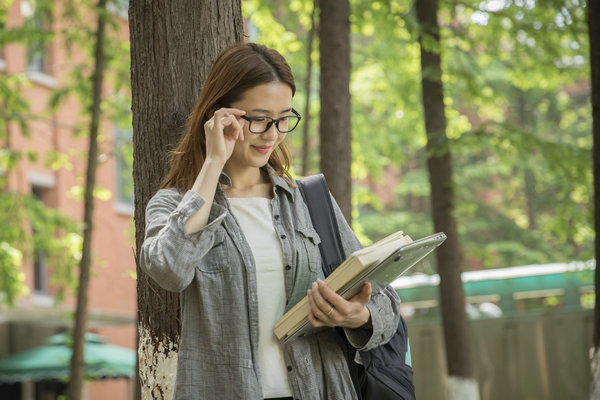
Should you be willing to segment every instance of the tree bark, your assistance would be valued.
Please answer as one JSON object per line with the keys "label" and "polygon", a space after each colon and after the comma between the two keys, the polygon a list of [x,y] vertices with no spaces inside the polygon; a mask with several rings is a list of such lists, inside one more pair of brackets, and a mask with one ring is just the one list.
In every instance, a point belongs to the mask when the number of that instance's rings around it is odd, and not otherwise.
{"label": "tree bark", "polygon": [[320,162],[321,170],[326,177],[331,191],[338,203],[347,221],[351,224],[351,163],[352,157],[351,153],[350,86],[351,65],[350,54],[350,5],[348,0],[332,1],[320,0],[319,4],[320,14],[319,33],[320,73],[320,96],[321,100],[320,121]]}
{"label": "tree bark", "polygon": [[313,0],[313,10],[311,14],[311,27],[308,33],[307,44],[307,71],[305,87],[306,95],[305,107],[304,114],[302,158],[302,176],[308,176],[310,168],[310,134],[309,136],[310,128],[310,102],[311,92],[312,70],[312,60],[311,56],[313,51],[313,42],[314,32],[316,31],[315,20],[315,16],[318,5],[317,4],[317,0]]}
{"label": "tree bark", "polygon": [[[134,165],[133,169],[135,205],[136,254],[139,254],[144,237],[145,223],[145,208],[152,195],[156,192],[168,170],[168,152],[176,145],[189,114],[192,110],[204,81],[217,55],[227,46],[243,39],[243,26],[240,0],[206,1],[183,0],[174,2],[167,0],[131,0],[129,8],[129,19],[131,47],[131,59]],[[180,329],[179,295],[164,291],[137,266],[139,382],[141,397],[145,399],[172,399]]]}
{"label": "tree bark", "polygon": [[104,12],[106,8],[106,0],[99,0],[97,7],[98,19],[94,57],[95,63],[93,75],[93,99],[90,112],[91,114],[89,143],[84,200],[84,229],[79,281],[73,338],[73,350],[70,365],[70,377],[67,394],[69,400],[81,400],[85,374],[84,349],[87,314],[88,292],[91,261],[91,252],[93,225],[94,195],[98,153],[98,130],[100,118],[102,89],[105,59],[104,49],[105,27]]}
{"label": "tree bark", "polygon": [[440,46],[441,46],[437,16],[438,5],[437,0],[417,0],[415,5],[420,26],[419,42],[421,49],[422,89],[425,124],[427,135],[427,162],[430,178],[433,221],[435,230],[445,232],[448,237],[446,241],[436,252],[437,261],[440,278],[440,297],[447,364],[449,377],[448,384],[448,400],[479,399],[478,383],[473,379],[469,323],[465,310],[464,292],[461,277],[461,266],[462,258],[456,223],[453,213],[455,197],[452,178],[452,163],[450,147],[446,134],[446,122],[443,91]]}
{"label": "tree bark", "polygon": [[600,21],[600,4],[594,0],[588,0],[587,4],[588,8],[588,24],[590,44],[591,95],[593,126],[593,165],[594,187],[595,254],[596,260],[595,283],[595,298],[593,343],[592,358],[592,383],[590,393],[590,399],[600,399],[600,274],[598,271],[600,256],[600,26],[597,21]]}

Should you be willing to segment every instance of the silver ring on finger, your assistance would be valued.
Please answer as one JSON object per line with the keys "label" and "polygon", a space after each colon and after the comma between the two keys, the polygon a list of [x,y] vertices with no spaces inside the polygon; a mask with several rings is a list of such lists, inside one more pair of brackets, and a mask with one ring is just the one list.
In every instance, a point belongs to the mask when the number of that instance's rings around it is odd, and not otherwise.
{"label": "silver ring on finger", "polygon": [[332,306],[330,310],[325,314],[329,317],[330,315],[333,311],[334,307]]}

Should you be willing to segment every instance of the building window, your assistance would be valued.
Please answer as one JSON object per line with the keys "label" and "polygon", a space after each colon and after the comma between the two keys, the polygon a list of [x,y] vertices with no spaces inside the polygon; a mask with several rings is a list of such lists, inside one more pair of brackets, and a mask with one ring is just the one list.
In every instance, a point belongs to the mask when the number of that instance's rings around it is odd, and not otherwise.
{"label": "building window", "polygon": [[[46,47],[43,41],[34,41],[27,46],[27,70],[36,72],[47,73],[47,66]],[[32,24],[41,29],[42,27],[42,22],[38,19],[32,20]]]}
{"label": "building window", "polygon": [[21,3],[21,11],[24,21],[24,25],[32,31],[31,39],[27,43],[26,51],[27,71],[30,72],[50,75],[50,56],[47,40],[47,30],[49,23],[49,11],[41,7],[39,7],[36,0],[23,0]]}
{"label": "building window", "polygon": [[133,154],[132,131],[129,129],[124,129],[116,127],[115,132],[114,148],[116,176],[116,205],[118,209],[124,213],[133,214],[134,197],[133,178],[132,174],[133,160]]}
{"label": "building window", "polygon": [[[33,256],[34,260],[33,269],[33,290],[35,294],[47,294],[47,276],[46,255],[44,251],[34,248],[34,252]],[[44,197],[45,188],[41,186],[32,185],[32,196],[44,204]],[[36,227],[33,225],[33,232],[36,233]]]}

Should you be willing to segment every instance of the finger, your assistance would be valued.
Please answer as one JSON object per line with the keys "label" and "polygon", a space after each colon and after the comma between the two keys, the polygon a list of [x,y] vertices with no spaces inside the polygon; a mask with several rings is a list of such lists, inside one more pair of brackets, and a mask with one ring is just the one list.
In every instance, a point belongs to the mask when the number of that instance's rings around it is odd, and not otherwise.
{"label": "finger", "polygon": [[339,310],[343,309],[347,305],[347,301],[343,297],[338,294],[332,289],[323,281],[319,279],[316,282],[320,296],[324,299],[327,303],[332,305]]}
{"label": "finger", "polygon": [[219,132],[223,130],[222,116],[218,115],[215,112],[215,115],[210,119],[213,121],[212,126],[213,124],[213,129]]}
{"label": "finger", "polygon": [[235,127],[236,124],[239,128],[239,124],[237,121],[236,117],[232,115],[225,115],[218,117],[223,127]]}
{"label": "finger", "polygon": [[238,139],[242,130],[241,126],[239,122],[235,116],[231,115],[227,115],[220,118],[223,129],[223,134],[230,134],[234,139]]}
{"label": "finger", "polygon": [[325,326],[325,324],[317,319],[312,312],[313,311],[309,311],[308,318],[309,323],[314,327],[320,327]]}
{"label": "finger", "polygon": [[234,108],[222,108],[218,110],[213,114],[212,118],[215,122],[219,122],[220,118],[226,117],[232,115],[236,118],[245,114],[247,113],[243,110],[238,109]]}
{"label": "finger", "polygon": [[366,305],[370,299],[372,294],[372,289],[371,284],[367,281],[366,281],[361,288],[360,292],[359,292],[350,299],[351,302],[357,302],[363,305]]}
{"label": "finger", "polygon": [[332,321],[331,315],[334,308],[330,305],[325,306],[325,310],[324,311],[323,306],[318,304],[315,298],[316,290],[308,290],[308,298],[311,312],[313,316],[319,321],[326,325],[332,325],[331,321]]}
{"label": "finger", "polygon": [[207,120],[204,125],[205,129],[212,129],[214,126],[214,119],[212,118],[208,120]]}
{"label": "finger", "polygon": [[232,114],[237,116],[241,116],[246,114],[246,111],[235,108],[221,108],[214,113],[215,116],[223,116]]}
{"label": "finger", "polygon": [[247,121],[242,119],[237,122],[240,123],[240,131],[241,141],[243,141],[245,140],[244,129],[247,122]]}
{"label": "finger", "polygon": [[[321,288],[318,281],[313,283],[311,293],[316,306],[323,313],[328,313],[333,305],[322,295]],[[319,317],[320,319],[320,315],[316,315]]]}
{"label": "finger", "polygon": [[235,108],[222,108],[214,112],[213,118],[216,120],[222,119],[222,123],[226,122],[225,121],[225,118],[231,118],[236,120],[243,115],[246,114],[246,111]]}
{"label": "finger", "polygon": [[244,141],[243,131],[243,127],[239,120],[238,119],[234,117],[232,123],[233,128],[234,126],[236,138],[238,140]]}

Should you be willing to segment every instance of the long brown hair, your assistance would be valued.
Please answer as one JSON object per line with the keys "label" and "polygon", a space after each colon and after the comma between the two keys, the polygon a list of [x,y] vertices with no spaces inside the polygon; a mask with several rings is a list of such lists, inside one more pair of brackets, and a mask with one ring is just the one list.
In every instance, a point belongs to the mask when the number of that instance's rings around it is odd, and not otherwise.
{"label": "long brown hair", "polygon": [[[202,89],[195,107],[188,120],[186,131],[175,150],[171,153],[170,170],[161,187],[166,188],[174,187],[184,191],[191,188],[205,160],[206,154],[206,142],[204,125],[219,108],[239,100],[245,91],[261,84],[276,82],[282,82],[291,87],[293,96],[296,89],[291,69],[289,65],[280,53],[261,44],[239,42],[225,49],[217,58]],[[272,153],[268,161],[278,175],[283,177],[290,185],[293,181],[289,171],[291,159],[291,154],[283,142]]]}

